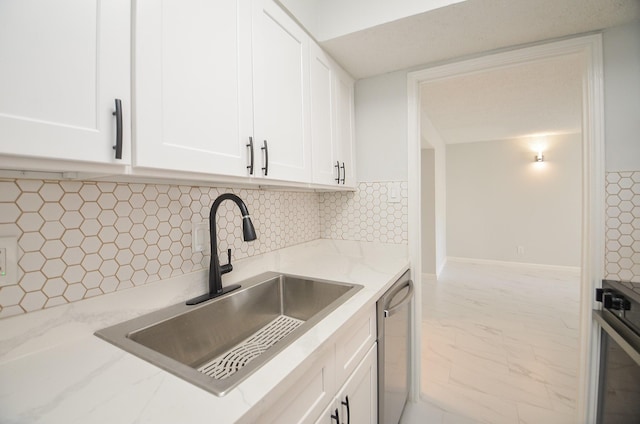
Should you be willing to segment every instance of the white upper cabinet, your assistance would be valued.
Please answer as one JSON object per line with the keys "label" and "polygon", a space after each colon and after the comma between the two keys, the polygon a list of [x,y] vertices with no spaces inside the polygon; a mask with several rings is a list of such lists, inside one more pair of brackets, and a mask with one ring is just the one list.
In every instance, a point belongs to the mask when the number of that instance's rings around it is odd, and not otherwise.
{"label": "white upper cabinet", "polygon": [[[100,0],[0,0],[0,155],[127,165],[130,161],[130,0]],[[118,117],[113,115],[116,99],[121,99],[123,152],[121,159],[117,159],[113,147],[116,143]],[[10,160],[3,156],[2,165],[10,164]]]}
{"label": "white upper cabinet", "polygon": [[310,70],[311,126],[313,182],[319,184],[355,187],[355,162],[353,152],[354,146],[353,79],[318,46],[312,42],[311,47]]}
{"label": "white upper cabinet", "polygon": [[337,155],[337,144],[335,126],[335,102],[333,91],[334,68],[329,57],[317,44],[311,43],[310,74],[311,124],[313,183],[337,185],[340,181],[339,166]]}
{"label": "white upper cabinet", "polygon": [[137,0],[136,5],[135,38],[135,161],[135,166],[222,175],[249,176],[250,151],[247,145],[252,134],[251,0]]}
{"label": "white upper cabinet", "polygon": [[333,87],[333,93],[335,100],[335,119],[336,160],[340,163],[341,173],[341,179],[340,184],[350,187],[355,187],[357,183],[356,178],[355,155],[355,133],[354,110],[354,81],[352,77],[346,73],[343,69],[336,65],[334,74]]}
{"label": "white upper cabinet", "polygon": [[277,5],[271,0],[259,0],[254,2],[253,35],[253,78],[254,100],[254,125],[256,160],[259,165],[258,174],[273,179],[301,182],[311,182],[311,164],[308,89],[309,85],[309,36]]}
{"label": "white upper cabinet", "polygon": [[0,0],[0,169],[71,171],[165,178],[170,177],[208,181],[303,186],[313,185],[355,187],[353,148],[353,81],[274,0]]}

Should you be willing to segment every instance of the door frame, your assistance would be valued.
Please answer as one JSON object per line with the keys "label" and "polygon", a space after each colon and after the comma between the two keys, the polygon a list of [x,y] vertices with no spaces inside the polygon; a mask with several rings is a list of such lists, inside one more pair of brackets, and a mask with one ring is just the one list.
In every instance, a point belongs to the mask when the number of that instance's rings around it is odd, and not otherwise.
{"label": "door frame", "polygon": [[[408,138],[409,252],[415,280],[421,277],[421,269],[420,152],[420,85],[424,83],[527,63],[565,55],[580,54],[584,60],[582,122],[582,229],[580,312],[580,351],[578,393],[576,422],[595,422],[597,404],[597,366],[599,359],[599,333],[592,322],[591,312],[594,308],[593,289],[600,286],[604,274],[605,196],[604,119],[604,101],[602,35],[598,33],[516,49],[432,67],[408,73],[407,80],[408,120]],[[414,370],[411,391],[413,400],[419,399],[420,387],[421,329],[421,284],[416,284],[417,292],[414,313],[412,364]]]}

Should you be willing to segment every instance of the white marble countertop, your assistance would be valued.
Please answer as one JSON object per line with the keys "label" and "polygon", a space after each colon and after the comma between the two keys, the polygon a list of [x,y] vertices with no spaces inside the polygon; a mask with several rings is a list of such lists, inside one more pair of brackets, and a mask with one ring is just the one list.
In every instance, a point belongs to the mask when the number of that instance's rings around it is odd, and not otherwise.
{"label": "white marble countertop", "polygon": [[218,397],[148,363],[94,336],[96,330],[190,298],[205,292],[208,271],[202,271],[58,307],[0,320],[0,423],[148,423],[161,424],[214,422],[218,424],[252,421],[271,392],[312,355],[344,324],[360,311],[373,306],[378,298],[409,266],[407,246],[328,240],[314,241],[235,262],[233,272],[224,276],[225,286],[269,270],[343,282],[362,284],[364,288],[262,367],[224,397]]}

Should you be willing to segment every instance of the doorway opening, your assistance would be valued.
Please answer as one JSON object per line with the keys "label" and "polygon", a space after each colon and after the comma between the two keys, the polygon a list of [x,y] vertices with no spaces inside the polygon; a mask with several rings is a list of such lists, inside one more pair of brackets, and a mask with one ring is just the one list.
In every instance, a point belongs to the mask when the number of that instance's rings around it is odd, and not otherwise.
{"label": "doorway opening", "polygon": [[[570,55],[579,55],[582,61],[582,152],[581,233],[580,276],[580,330],[579,391],[577,400],[578,422],[589,422],[594,413],[595,387],[592,366],[597,359],[595,355],[598,335],[593,333],[590,314],[592,306],[592,289],[597,283],[602,274],[603,242],[602,230],[604,226],[603,207],[604,162],[603,157],[603,119],[601,38],[598,34],[504,52],[409,73],[408,77],[409,143],[409,235],[409,248],[415,274],[421,275],[422,250],[421,241],[421,174],[420,151],[421,121],[420,88],[423,84],[490,70],[502,69],[522,64]],[[417,341],[413,354],[413,365],[420,370],[420,343]],[[420,392],[419,380],[416,376],[413,386],[413,398],[417,399]],[[421,307],[417,301],[415,311],[415,319],[418,324],[422,316]],[[415,325],[414,340],[420,341],[420,325]],[[446,250],[446,242],[436,245],[436,253],[443,244]],[[434,150],[436,163],[439,149],[435,146]],[[436,164],[435,185],[439,186]],[[418,287],[417,299],[421,299],[421,289]],[[436,271],[440,266],[436,258]],[[446,259],[446,251],[440,254]]]}

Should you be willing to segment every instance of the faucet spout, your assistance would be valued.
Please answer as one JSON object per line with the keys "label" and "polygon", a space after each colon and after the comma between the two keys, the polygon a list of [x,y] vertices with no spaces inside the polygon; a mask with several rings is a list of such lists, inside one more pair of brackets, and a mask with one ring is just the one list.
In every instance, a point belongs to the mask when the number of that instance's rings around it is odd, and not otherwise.
{"label": "faucet spout", "polygon": [[240,285],[232,285],[225,287],[222,286],[222,275],[232,271],[233,267],[231,263],[231,249],[228,250],[228,263],[221,266],[219,260],[217,249],[216,220],[216,213],[221,203],[226,200],[232,200],[238,207],[242,215],[243,225],[243,237],[244,241],[252,241],[257,238],[254,226],[250,218],[248,210],[245,204],[240,197],[232,193],[224,193],[216,198],[212,205],[210,210],[209,221],[211,252],[209,276],[209,293],[203,295],[187,301],[187,305],[194,305],[219,296],[234,290],[240,288]]}

